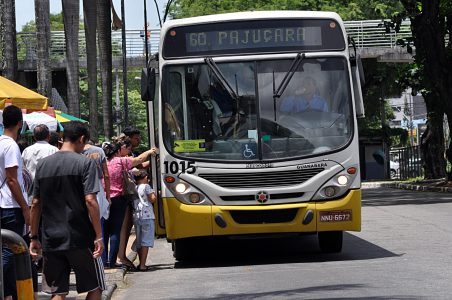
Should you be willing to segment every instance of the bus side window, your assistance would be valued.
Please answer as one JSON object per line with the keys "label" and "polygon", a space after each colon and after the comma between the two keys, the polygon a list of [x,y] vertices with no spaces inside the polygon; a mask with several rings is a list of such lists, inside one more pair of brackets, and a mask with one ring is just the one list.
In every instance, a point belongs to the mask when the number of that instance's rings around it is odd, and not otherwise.
{"label": "bus side window", "polygon": [[168,101],[164,107],[164,120],[166,124],[166,134],[170,135],[174,139],[179,139],[183,138],[184,131],[183,120],[182,93],[182,75],[178,72],[169,73],[170,82],[175,87],[169,90]]}

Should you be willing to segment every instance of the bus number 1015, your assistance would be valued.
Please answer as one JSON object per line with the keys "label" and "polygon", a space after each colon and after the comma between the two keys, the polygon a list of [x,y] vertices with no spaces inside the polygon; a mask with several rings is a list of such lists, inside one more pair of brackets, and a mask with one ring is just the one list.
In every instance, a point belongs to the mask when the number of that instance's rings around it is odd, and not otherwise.
{"label": "bus number 1015", "polygon": [[195,173],[196,169],[195,165],[194,167],[194,162],[190,161],[179,161],[181,162],[173,161],[164,161],[164,163],[165,173],[176,174],[180,172],[184,173],[191,174]]}

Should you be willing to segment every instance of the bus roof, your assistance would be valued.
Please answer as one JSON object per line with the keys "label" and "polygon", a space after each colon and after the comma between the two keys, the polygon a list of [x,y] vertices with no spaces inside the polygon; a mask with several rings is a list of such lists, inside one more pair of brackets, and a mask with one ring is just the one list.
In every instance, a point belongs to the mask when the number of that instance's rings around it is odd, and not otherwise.
{"label": "bus roof", "polygon": [[210,23],[245,20],[273,19],[281,19],[285,18],[290,19],[298,18],[315,19],[333,19],[343,26],[341,17],[336,12],[312,11],[290,11],[258,11],[242,12],[219,14],[210,15],[195,17],[170,20],[165,22],[162,28],[162,32],[165,32],[169,28],[177,26]]}

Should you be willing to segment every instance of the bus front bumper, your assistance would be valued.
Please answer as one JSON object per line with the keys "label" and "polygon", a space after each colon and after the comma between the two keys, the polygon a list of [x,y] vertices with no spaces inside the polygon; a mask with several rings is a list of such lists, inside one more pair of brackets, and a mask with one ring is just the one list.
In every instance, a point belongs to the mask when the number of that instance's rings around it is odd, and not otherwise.
{"label": "bus front bumper", "polygon": [[361,190],[350,190],[348,194],[342,198],[332,201],[283,204],[240,206],[185,205],[174,198],[164,198],[164,209],[167,238],[171,240],[183,238],[222,235],[261,234],[276,233],[315,233],[321,231],[361,231]]}

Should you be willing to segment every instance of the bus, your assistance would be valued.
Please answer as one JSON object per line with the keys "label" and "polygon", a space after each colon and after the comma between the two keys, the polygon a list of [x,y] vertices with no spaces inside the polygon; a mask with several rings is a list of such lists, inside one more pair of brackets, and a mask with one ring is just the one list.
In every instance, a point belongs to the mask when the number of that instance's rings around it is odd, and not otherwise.
{"label": "bus", "polygon": [[158,191],[156,210],[156,231],[172,243],[174,256],[179,260],[186,258],[198,238],[211,237],[251,238],[290,234],[317,234],[320,249],[325,252],[341,252],[344,231],[361,231],[361,191],[357,121],[357,117],[363,116],[361,85],[363,78],[356,49],[346,35],[343,22],[338,14],[329,12],[278,11],[264,12],[260,11],[212,15],[167,21],[162,28],[158,53],[142,72],[142,99],[147,102],[151,145],[159,147],[159,156],[153,163],[153,185]]}

